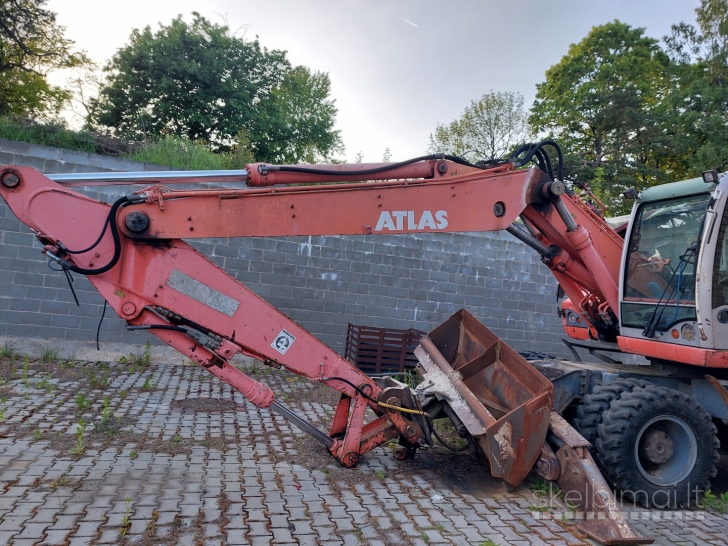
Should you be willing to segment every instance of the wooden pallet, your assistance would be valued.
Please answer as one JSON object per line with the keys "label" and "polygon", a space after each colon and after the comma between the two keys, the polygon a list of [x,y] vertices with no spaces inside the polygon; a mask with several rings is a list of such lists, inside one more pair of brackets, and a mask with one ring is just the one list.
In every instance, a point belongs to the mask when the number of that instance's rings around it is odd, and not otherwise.
{"label": "wooden pallet", "polygon": [[416,366],[418,362],[413,352],[425,332],[414,329],[405,330],[386,328],[380,328],[356,325],[349,323],[348,328],[345,357],[368,375],[387,373],[401,373]]}

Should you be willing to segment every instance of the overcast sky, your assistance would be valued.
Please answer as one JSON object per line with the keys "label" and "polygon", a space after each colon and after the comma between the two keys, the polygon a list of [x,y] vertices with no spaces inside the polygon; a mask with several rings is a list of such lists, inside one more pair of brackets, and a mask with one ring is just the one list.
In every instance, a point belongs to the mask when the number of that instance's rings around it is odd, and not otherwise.
{"label": "overcast sky", "polygon": [[126,43],[132,29],[169,23],[174,16],[195,11],[218,23],[225,17],[233,29],[245,25],[247,38],[258,36],[263,47],[287,50],[291,62],[329,73],[332,83],[332,94],[338,108],[337,127],[341,132],[349,161],[360,151],[365,161],[380,161],[386,146],[390,148],[395,161],[423,154],[436,124],[449,122],[458,117],[469,103],[490,90],[520,92],[529,106],[547,68],[559,61],[571,44],[580,41],[592,27],[617,19],[636,27],[645,27],[647,34],[658,39],[669,33],[671,25],[681,21],[694,22],[694,10],[699,0],[386,0],[145,0],[49,0],[48,7],[58,13],[58,21],[67,28],[67,35],[101,65]]}

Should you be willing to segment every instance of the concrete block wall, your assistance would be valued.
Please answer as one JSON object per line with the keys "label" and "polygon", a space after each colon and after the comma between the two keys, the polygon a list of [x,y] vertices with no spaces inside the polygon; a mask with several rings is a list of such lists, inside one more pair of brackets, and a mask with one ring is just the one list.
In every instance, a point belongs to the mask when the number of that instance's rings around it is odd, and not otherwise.
{"label": "concrete block wall", "polygon": [[[564,335],[555,307],[556,282],[535,253],[506,233],[433,234],[329,237],[284,237],[233,239],[203,239],[189,242],[234,277],[339,352],[343,352],[348,322],[379,327],[414,328],[428,331],[464,306],[516,349],[546,352],[561,356],[569,356],[560,340]],[[64,276],[49,269],[36,239],[0,200],[0,336],[94,341],[104,302],[85,277],[74,276],[76,292],[81,306],[76,307]],[[57,158],[70,158],[64,149],[54,156],[52,149],[14,147],[13,163],[41,167],[47,173],[60,171]],[[100,341],[143,344],[147,334],[125,332],[123,321],[109,308],[101,328]],[[64,173],[102,170],[100,158],[85,154],[63,164]],[[109,201],[130,190],[116,188],[111,191],[91,187],[80,189],[87,195]],[[156,170],[152,167],[125,162],[114,165],[122,170]],[[0,139],[0,164],[8,153],[6,143]]]}

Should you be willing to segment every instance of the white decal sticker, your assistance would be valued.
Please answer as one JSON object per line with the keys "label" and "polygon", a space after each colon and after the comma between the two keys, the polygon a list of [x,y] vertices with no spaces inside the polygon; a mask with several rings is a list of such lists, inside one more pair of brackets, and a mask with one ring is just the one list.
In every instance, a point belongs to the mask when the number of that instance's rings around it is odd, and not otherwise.
{"label": "white decal sticker", "polygon": [[434,214],[427,210],[422,212],[421,217],[417,217],[415,211],[382,211],[374,230],[376,232],[386,230],[394,232],[397,231],[405,231],[405,217],[406,219],[406,230],[408,231],[429,229],[434,230],[444,229],[448,226],[447,211],[443,210],[436,211]]}
{"label": "white decal sticker", "polygon": [[294,342],[296,338],[291,334],[285,330],[281,330],[281,331],[276,337],[271,346],[281,354],[284,355],[288,350]]}

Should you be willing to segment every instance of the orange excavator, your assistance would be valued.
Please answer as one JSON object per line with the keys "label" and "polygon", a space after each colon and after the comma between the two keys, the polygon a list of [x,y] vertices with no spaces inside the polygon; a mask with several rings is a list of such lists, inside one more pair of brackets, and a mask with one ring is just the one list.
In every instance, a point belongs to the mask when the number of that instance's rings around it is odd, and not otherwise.
{"label": "orange excavator", "polygon": [[[242,393],[253,404],[275,410],[321,442],[342,465],[352,468],[367,451],[398,438],[398,458],[412,456],[420,445],[433,444],[434,420],[445,418],[486,457],[493,475],[516,487],[532,469],[568,492],[581,531],[603,544],[639,544],[653,541],[637,534],[609,488],[613,485],[644,506],[675,508],[696,502],[714,475],[718,444],[713,420],[728,419],[728,373],[728,272],[726,190],[728,179],[710,170],[702,178],[625,194],[637,200],[630,220],[615,223],[604,219],[588,195],[564,183],[562,150],[552,141],[521,146],[506,161],[474,164],[453,155],[431,155],[391,164],[277,165],[255,163],[240,171],[112,173],[44,175],[32,168],[0,166],[0,194],[18,218],[35,233],[52,265],[61,272],[85,275],[131,330],[146,330]],[[583,347],[602,361],[598,363],[554,359],[526,360],[463,309],[424,337],[416,351],[424,381],[412,389],[392,378],[370,378],[183,241],[195,238],[493,231],[506,230],[537,252],[558,281],[562,299],[559,308],[571,349]],[[341,394],[328,432],[321,431],[278,401],[266,385],[244,374],[229,362],[237,354],[246,355],[335,389]],[[74,186],[104,185],[145,185],[108,205],[76,192]],[[645,356],[650,364],[636,365],[615,360],[630,355]],[[245,188],[221,187],[220,182],[245,182]],[[170,189],[179,183],[196,189]]]}

